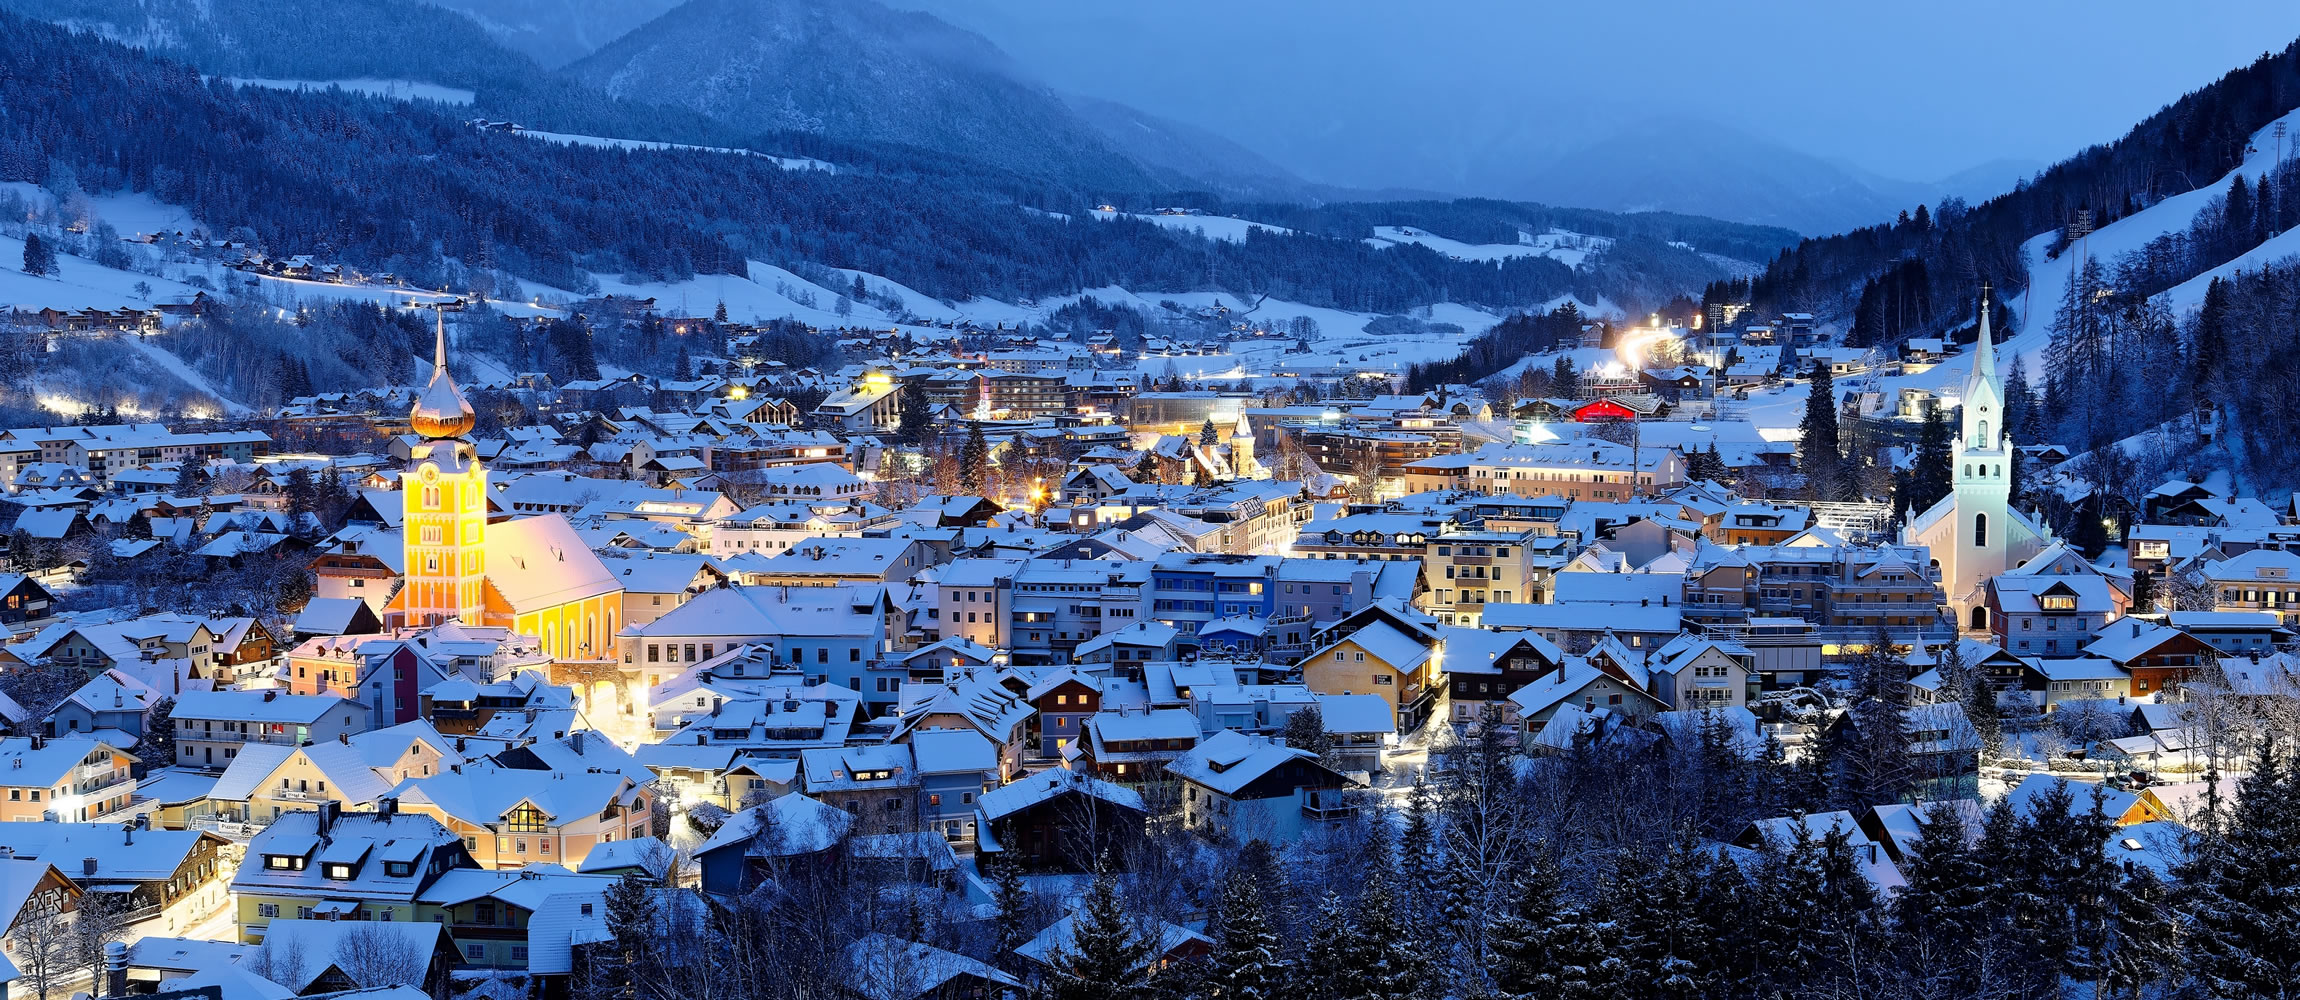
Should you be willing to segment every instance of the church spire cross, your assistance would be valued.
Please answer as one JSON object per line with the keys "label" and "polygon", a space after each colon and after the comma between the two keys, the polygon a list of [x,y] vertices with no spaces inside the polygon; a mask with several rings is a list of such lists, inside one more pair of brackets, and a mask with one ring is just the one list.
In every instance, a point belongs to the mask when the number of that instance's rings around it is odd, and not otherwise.
{"label": "church spire cross", "polygon": [[1974,374],[1983,378],[1994,378],[1996,367],[1991,321],[1992,285],[1984,280],[1980,300],[1980,311]]}

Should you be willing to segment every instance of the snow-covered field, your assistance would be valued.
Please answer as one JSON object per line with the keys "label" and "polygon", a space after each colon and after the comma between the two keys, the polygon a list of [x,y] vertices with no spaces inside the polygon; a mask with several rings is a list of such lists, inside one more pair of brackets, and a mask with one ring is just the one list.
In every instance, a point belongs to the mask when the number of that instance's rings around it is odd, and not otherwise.
{"label": "snow-covered field", "polygon": [[363,78],[328,80],[272,79],[256,78],[227,78],[229,82],[237,85],[289,91],[326,91],[332,89],[396,100],[422,100],[464,107],[473,104],[476,96],[474,91],[411,80]]}
{"label": "snow-covered field", "polygon": [[1108,220],[1124,217],[1186,232],[1202,232],[1207,238],[1238,242],[1244,241],[1249,230],[1258,229],[1271,233],[1282,234],[1293,232],[1285,228],[1233,217],[1189,214],[1137,214],[1095,209],[1091,214],[1095,219]]}
{"label": "snow-covered field", "polygon": [[[21,240],[0,236],[0,311],[11,309],[34,311],[45,308],[68,309],[137,307],[146,309],[156,302],[186,300],[197,290],[180,282],[136,272],[107,268],[88,260],[64,254],[57,254],[58,275],[37,277],[23,272],[20,266],[24,244]],[[149,287],[149,295],[138,290],[139,283]]]}
{"label": "snow-covered field", "polygon": [[767,160],[786,170],[818,170],[836,172],[836,166],[826,161],[810,158],[773,156],[746,149],[604,137],[523,129],[514,134],[521,136],[570,145],[631,150],[659,151],[670,150],[705,152],[752,156]]}
{"label": "snow-covered field", "polygon": [[[136,192],[123,192],[110,194],[78,196],[70,206],[61,206],[65,215],[78,217],[92,227],[96,222],[108,223],[121,235],[197,229],[199,225],[185,208],[165,203],[147,194]],[[14,194],[40,213],[59,211],[55,196],[40,186],[25,182],[0,182],[0,196]]]}
{"label": "snow-covered field", "polygon": [[1365,242],[1379,248],[1411,243],[1424,246],[1456,260],[1486,262],[1522,257],[1549,257],[1576,269],[1588,259],[1610,248],[1613,240],[1554,229],[1542,234],[1519,233],[1519,242],[1510,244],[1468,244],[1410,227],[1381,226],[1375,228],[1375,235]]}

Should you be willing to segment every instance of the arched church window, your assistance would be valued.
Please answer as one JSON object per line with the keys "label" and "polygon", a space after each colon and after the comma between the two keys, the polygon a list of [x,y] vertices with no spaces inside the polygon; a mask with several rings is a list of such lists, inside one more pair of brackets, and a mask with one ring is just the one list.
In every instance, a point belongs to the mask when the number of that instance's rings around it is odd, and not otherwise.
{"label": "arched church window", "polygon": [[1975,546],[1986,546],[1988,542],[1988,520],[1985,513],[1975,513],[1974,518],[1974,524],[1973,537]]}
{"label": "arched church window", "polygon": [[1970,629],[1977,631],[1987,629],[1987,610],[1985,606],[1976,606],[1971,609],[1970,616]]}

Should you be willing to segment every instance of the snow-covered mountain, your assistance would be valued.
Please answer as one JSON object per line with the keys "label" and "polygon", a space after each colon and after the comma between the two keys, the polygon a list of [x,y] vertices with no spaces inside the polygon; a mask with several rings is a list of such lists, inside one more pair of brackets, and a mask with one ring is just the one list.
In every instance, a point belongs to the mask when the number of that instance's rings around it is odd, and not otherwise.
{"label": "snow-covered mountain", "polygon": [[1621,211],[1665,210],[1789,228],[1807,234],[1843,231],[1893,218],[1898,212],[1936,199],[1938,192],[1929,185],[1901,183],[1870,176],[1737,130],[1695,120],[1653,120],[1621,131],[1567,155],[1516,181],[1511,194],[1555,203]]}
{"label": "snow-covered mountain", "polygon": [[989,164],[1031,176],[1138,190],[1158,188],[1146,170],[1112,148],[1098,129],[1073,112],[1060,95],[1027,79],[995,45],[928,15],[894,11],[869,0],[691,0],[566,68],[566,73],[611,95],[649,100],[687,109],[754,133],[806,133],[836,140],[901,144]]}
{"label": "snow-covered mountain", "polygon": [[1155,116],[1116,102],[1073,96],[1066,101],[1073,112],[1097,129],[1112,147],[1146,167],[1172,174],[1180,186],[1200,187],[1229,198],[1269,200],[1303,200],[1316,189],[1306,181],[1251,150],[1201,127]]}
{"label": "snow-covered mountain", "polygon": [[529,56],[545,67],[556,68],[581,58],[678,5],[681,0],[438,0],[439,5],[468,15],[504,44]]}

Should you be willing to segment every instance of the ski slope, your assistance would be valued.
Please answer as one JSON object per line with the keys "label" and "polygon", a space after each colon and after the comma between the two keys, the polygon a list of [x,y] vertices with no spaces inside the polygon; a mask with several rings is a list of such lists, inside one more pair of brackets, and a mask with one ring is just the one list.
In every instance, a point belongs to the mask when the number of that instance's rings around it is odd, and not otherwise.
{"label": "ski slope", "polygon": [[2236,258],[2161,293],[2157,297],[2177,317],[2185,317],[2200,308],[2211,281],[2216,278],[2231,278],[2240,272],[2256,272],[2268,265],[2300,257],[2300,229],[2294,229],[2274,236]]}
{"label": "ski slope", "polygon": [[[2052,259],[2046,254],[2059,234],[2052,230],[2030,238],[2022,245],[2028,284],[2017,298],[2007,303],[2016,329],[1997,331],[1999,364],[2008,368],[2017,357],[2031,379],[2041,379],[2051,341],[2049,324],[2072,280],[2079,256],[2072,250]],[[2253,180],[2274,164],[2274,122],[2253,134],[2250,152],[2238,167],[2193,190],[2173,196],[2098,229],[2085,241],[2084,252],[2105,265],[2165,234],[2186,231],[2200,211],[2240,173]],[[2230,273],[2300,253],[2300,234],[2288,233],[2274,238],[2230,263],[2163,293],[2177,314],[2197,307],[2212,275]],[[1920,374],[1876,378],[1875,382],[1890,400],[1904,387],[1926,388],[1954,403],[1971,371],[1974,353],[1970,349]],[[1746,406],[1752,422],[1771,430],[1794,429],[1801,418],[1807,388],[1797,384],[1766,393],[1752,393]],[[2300,125],[2300,110],[2279,118],[2290,129]],[[1857,379],[1839,382],[1840,392],[1853,387]],[[1978,302],[1967,304],[1968,312],[1977,316]]]}

